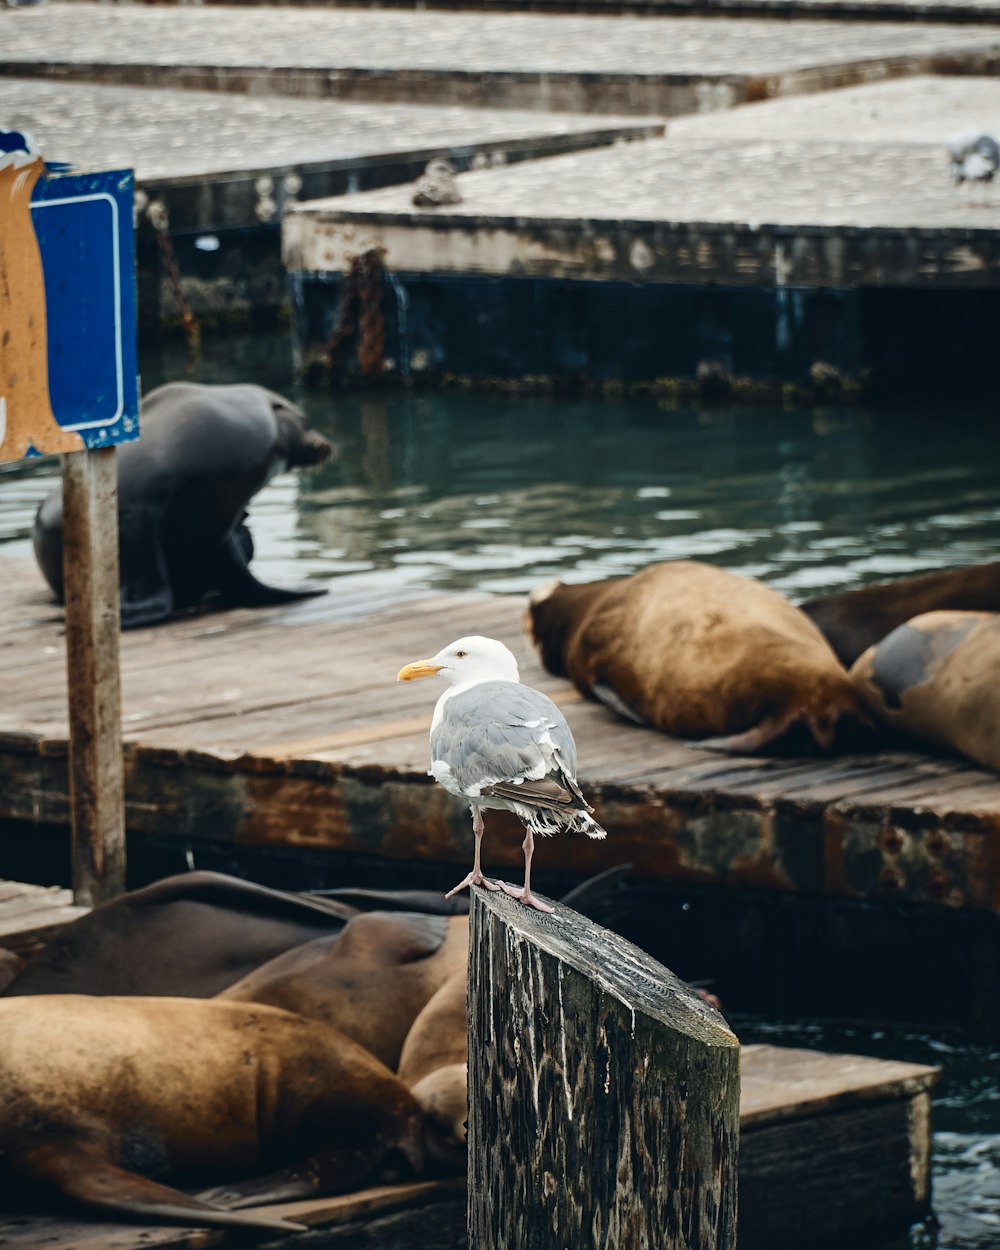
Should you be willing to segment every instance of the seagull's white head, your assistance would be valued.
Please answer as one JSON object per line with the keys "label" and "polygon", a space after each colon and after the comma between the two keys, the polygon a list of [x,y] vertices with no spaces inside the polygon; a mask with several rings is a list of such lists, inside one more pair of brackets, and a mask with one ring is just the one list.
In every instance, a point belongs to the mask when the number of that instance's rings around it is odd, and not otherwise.
{"label": "seagull's white head", "polygon": [[494,680],[520,681],[516,659],[507,647],[499,641],[481,636],[468,636],[452,642],[433,657],[408,664],[399,671],[397,679],[406,681],[437,674],[453,685],[476,684],[480,682]]}

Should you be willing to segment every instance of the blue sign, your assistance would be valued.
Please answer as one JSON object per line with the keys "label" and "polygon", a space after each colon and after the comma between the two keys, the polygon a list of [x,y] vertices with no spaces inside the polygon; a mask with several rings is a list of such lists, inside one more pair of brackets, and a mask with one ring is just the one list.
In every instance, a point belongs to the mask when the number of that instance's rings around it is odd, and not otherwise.
{"label": "blue sign", "polygon": [[131,170],[79,174],[63,174],[37,181],[31,203],[31,214],[42,259],[47,314],[49,391],[53,413],[60,427],[81,433],[87,448],[129,441],[139,438],[133,209],[134,176]]}
{"label": "blue sign", "polygon": [[44,163],[28,135],[0,129],[0,460],[105,446],[139,438],[132,171],[76,172]]}

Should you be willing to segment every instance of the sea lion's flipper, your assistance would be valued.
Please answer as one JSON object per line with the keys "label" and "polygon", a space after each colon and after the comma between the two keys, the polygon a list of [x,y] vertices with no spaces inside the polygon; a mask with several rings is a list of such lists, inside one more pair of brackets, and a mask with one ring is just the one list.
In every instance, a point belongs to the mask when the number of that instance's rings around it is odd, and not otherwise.
{"label": "sea lion's flipper", "polygon": [[270,1216],[254,1216],[223,1210],[195,1197],[118,1167],[93,1143],[68,1141],[58,1145],[50,1144],[28,1152],[18,1165],[19,1172],[35,1181],[46,1181],[67,1197],[91,1207],[119,1213],[149,1223],[181,1223],[193,1226],[224,1226],[255,1227],[286,1232],[302,1230],[304,1226]]}
{"label": "sea lion's flipper", "polygon": [[121,625],[124,630],[163,621],[173,612],[174,595],[156,518],[150,513],[137,508],[120,515],[120,587]]}
{"label": "sea lion's flipper", "polygon": [[309,583],[280,587],[268,586],[257,579],[248,566],[245,540],[236,532],[232,532],[210,553],[213,566],[209,582],[217,589],[225,603],[231,606],[259,606],[274,605],[326,594],[329,587]]}
{"label": "sea lion's flipper", "polygon": [[371,1174],[378,1159],[377,1153],[370,1148],[347,1148],[314,1156],[299,1163],[260,1177],[202,1191],[197,1196],[203,1201],[235,1211],[252,1207],[349,1192],[361,1186]]}
{"label": "sea lion's flipper", "polygon": [[801,709],[794,709],[790,711],[785,711],[766,718],[757,725],[741,733],[699,740],[692,740],[687,744],[695,748],[735,754],[753,754],[762,752],[767,748],[774,749],[779,739],[802,719]]}

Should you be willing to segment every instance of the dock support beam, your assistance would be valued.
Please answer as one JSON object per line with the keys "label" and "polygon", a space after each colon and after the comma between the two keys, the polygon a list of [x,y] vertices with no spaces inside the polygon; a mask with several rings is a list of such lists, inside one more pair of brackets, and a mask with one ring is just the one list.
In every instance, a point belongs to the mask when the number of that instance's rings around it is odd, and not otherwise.
{"label": "dock support beam", "polygon": [[116,450],[115,446],[66,454],[62,458],[64,578],[70,747],[70,795],[73,841],[73,886],[75,903],[91,907],[122,892],[125,887],[125,842],[121,737],[119,640],[120,628]]}
{"label": "dock support beam", "polygon": [[468,1241],[477,1250],[565,1250],[566,1246],[623,1250],[734,1250],[736,1238],[739,1089],[739,1045],[723,1018],[663,966],[629,943],[563,906],[546,916],[506,897],[473,888],[469,974],[469,1170]]}

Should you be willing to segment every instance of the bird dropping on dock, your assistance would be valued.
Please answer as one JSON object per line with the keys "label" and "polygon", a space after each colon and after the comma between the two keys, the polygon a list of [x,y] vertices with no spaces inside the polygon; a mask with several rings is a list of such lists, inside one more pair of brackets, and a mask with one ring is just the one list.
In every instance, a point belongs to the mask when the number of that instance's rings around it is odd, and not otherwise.
{"label": "bird dropping on dock", "polygon": [[[576,780],[576,747],[571,731],[559,709],[546,695],[520,682],[516,658],[500,641],[473,635],[452,642],[432,658],[409,663],[400,670],[397,680],[412,680],[437,674],[450,684],[436,703],[430,733],[431,765],[429,772],[447,791],[470,802],[476,852],[472,870],[447,896],[475,883],[491,890],[501,889],[524,904],[545,912],[554,910],[531,893],[530,875],[535,834],[547,835],[568,830],[603,840],[607,832],[596,822]],[[505,809],[514,812],[525,827],[524,851],[525,873],[523,888],[488,880],[481,871],[480,860],[484,809]]]}

